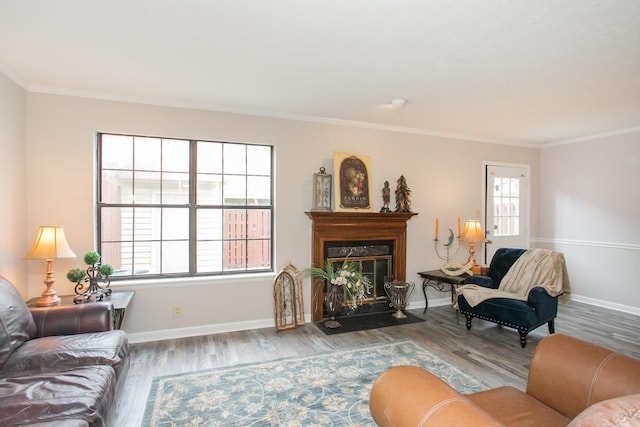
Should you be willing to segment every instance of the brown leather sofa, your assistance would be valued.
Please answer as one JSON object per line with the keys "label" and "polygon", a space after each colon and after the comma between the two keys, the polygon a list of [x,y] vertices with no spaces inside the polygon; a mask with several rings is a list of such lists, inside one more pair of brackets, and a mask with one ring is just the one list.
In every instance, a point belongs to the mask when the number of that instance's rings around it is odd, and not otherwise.
{"label": "brown leather sofa", "polygon": [[566,335],[554,334],[541,340],[534,352],[525,393],[509,385],[463,396],[435,376],[419,367],[401,366],[390,368],[373,385],[370,400],[371,415],[378,426],[411,427],[436,426],[582,426],[640,426],[640,360],[632,358]]}
{"label": "brown leather sofa", "polygon": [[4,278],[0,276],[0,426],[105,426],[116,394],[124,382],[129,365],[129,347],[126,335],[123,331],[113,329],[113,308],[111,303],[99,302],[68,306],[28,308],[15,288]]}

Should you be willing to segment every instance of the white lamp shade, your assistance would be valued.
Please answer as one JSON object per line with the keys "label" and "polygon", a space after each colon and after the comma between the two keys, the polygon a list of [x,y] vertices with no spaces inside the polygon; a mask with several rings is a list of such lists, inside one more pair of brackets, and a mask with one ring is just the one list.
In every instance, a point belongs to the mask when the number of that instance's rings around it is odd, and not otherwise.
{"label": "white lamp shade", "polygon": [[40,226],[33,244],[30,250],[25,256],[26,259],[46,259],[69,258],[73,258],[77,256],[72,250],[66,240],[63,227],[61,226]]}

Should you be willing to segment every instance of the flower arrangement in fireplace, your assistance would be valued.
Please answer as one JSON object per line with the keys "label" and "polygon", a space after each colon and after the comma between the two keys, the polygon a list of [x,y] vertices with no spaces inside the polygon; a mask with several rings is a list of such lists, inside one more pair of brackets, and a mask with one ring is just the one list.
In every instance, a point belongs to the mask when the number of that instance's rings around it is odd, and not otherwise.
{"label": "flower arrangement in fireplace", "polygon": [[362,301],[370,290],[371,284],[370,280],[361,272],[358,263],[351,262],[345,259],[342,264],[333,263],[327,259],[324,269],[314,267],[307,269],[307,272],[313,276],[319,276],[326,280],[327,284],[327,292],[329,292],[329,287],[334,286],[342,288],[344,299],[348,302],[351,307],[356,308],[359,302]]}

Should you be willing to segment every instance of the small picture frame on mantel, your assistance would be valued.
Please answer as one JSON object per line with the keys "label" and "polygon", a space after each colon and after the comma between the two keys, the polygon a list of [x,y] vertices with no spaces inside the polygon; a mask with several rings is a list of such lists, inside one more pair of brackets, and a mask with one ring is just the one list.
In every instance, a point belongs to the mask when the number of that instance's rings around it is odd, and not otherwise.
{"label": "small picture frame on mantel", "polygon": [[362,211],[372,211],[370,192],[371,186],[371,161],[370,156],[340,152],[334,152],[335,198],[335,205],[336,211],[349,211],[353,212]]}

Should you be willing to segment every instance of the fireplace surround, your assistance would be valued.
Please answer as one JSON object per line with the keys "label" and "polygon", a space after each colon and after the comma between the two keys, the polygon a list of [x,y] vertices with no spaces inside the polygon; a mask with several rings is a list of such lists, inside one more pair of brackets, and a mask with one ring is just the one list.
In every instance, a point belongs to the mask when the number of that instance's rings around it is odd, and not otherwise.
{"label": "fireplace surround", "polygon": [[[305,213],[312,221],[312,266],[323,268],[329,249],[342,247],[349,248],[380,246],[391,248],[391,275],[397,280],[405,280],[406,272],[406,222],[418,213],[388,213],[366,212],[320,212],[314,211]],[[313,322],[323,319],[323,280],[315,276],[312,280],[311,293],[311,309]],[[379,258],[387,256],[380,253]],[[370,302],[374,301],[378,298],[372,298]]]}

